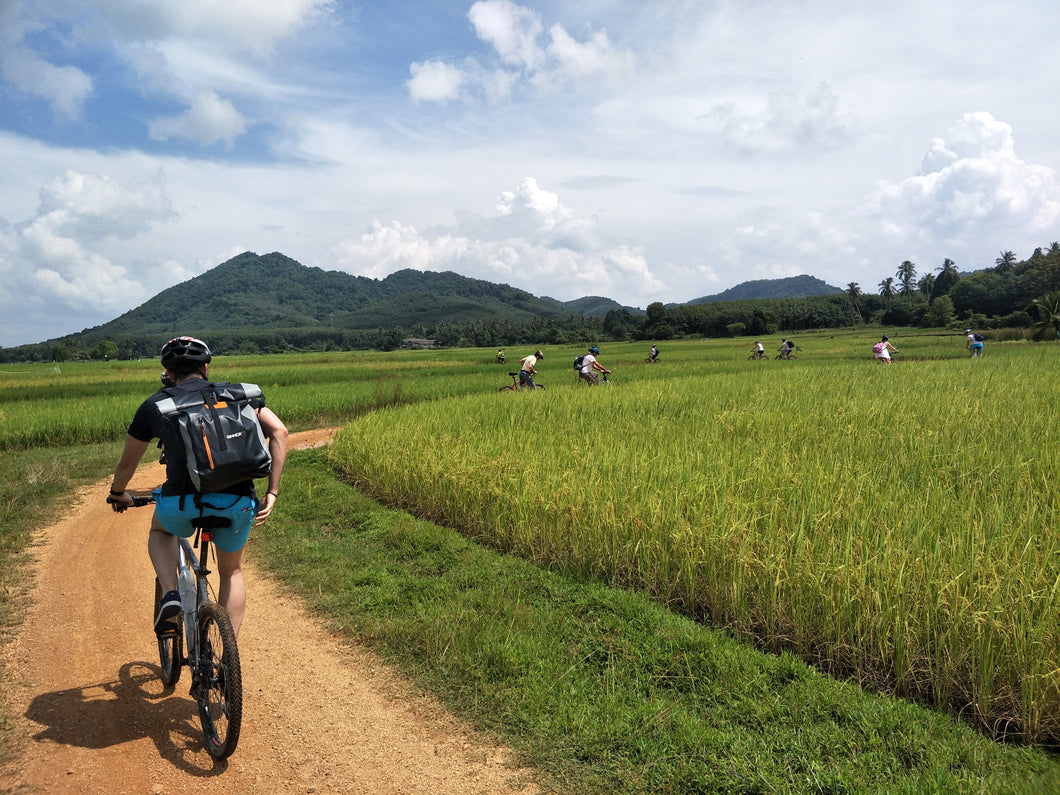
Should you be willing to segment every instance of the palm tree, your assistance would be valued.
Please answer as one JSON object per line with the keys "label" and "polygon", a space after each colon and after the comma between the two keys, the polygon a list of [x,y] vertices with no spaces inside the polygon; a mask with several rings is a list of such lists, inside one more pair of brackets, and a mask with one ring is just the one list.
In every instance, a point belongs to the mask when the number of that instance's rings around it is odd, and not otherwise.
{"label": "palm tree", "polygon": [[891,299],[896,294],[895,283],[894,285],[895,279],[892,277],[888,277],[879,283],[880,293],[885,299]]}
{"label": "palm tree", "polygon": [[1043,337],[1050,328],[1054,331],[1058,339],[1060,339],[1060,291],[1055,291],[1032,300],[1032,305],[1039,311],[1040,319],[1031,325],[1035,332],[1034,337]]}
{"label": "palm tree", "polygon": [[1016,255],[1011,251],[1003,251],[1000,257],[995,260],[996,265],[995,269],[997,272],[1004,273],[1010,271],[1014,268],[1017,261]]}
{"label": "palm tree", "polygon": [[860,310],[859,300],[862,294],[859,285],[853,281],[847,284],[846,294],[850,299],[862,322],[865,322]]}
{"label": "palm tree", "polygon": [[934,274],[927,273],[918,280],[918,290],[925,295],[930,296],[932,292],[935,279]]}
{"label": "palm tree", "polygon": [[1049,248],[1049,254],[1055,254],[1060,252],[1060,241],[1053,241]]}
{"label": "palm tree", "polygon": [[934,281],[932,287],[932,299],[945,294],[960,280],[960,275],[953,260],[945,258],[937,276]]}
{"label": "palm tree", "polygon": [[901,290],[902,294],[908,296],[914,291],[912,286],[916,277],[916,265],[911,261],[907,260],[902,262],[897,271],[896,275],[902,286]]}

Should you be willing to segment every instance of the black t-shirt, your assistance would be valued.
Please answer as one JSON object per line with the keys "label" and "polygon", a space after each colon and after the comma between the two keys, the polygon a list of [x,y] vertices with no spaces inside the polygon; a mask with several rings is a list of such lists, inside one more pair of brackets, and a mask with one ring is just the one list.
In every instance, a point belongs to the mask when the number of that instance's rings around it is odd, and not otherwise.
{"label": "black t-shirt", "polygon": [[[157,437],[165,449],[166,469],[166,481],[162,487],[162,495],[167,496],[194,492],[188,476],[183,443],[180,438],[177,425],[169,421],[158,409],[158,403],[170,396],[164,391],[158,391],[145,400],[138,408],[128,429],[128,434],[139,441],[148,442]],[[210,382],[200,378],[189,378],[169,389],[196,392]],[[252,480],[224,488],[224,493],[246,496],[254,496],[254,485]],[[265,400],[263,396],[250,401],[254,409],[265,407]]]}

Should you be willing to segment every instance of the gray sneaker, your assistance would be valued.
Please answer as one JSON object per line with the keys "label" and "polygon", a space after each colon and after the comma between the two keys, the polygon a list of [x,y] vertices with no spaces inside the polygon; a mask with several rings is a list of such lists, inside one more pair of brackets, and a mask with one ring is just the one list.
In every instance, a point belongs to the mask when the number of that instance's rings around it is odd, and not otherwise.
{"label": "gray sneaker", "polygon": [[175,630],[178,625],[176,619],[182,612],[182,606],[179,594],[175,589],[165,594],[161,600],[160,607],[154,626],[156,634],[161,635]]}

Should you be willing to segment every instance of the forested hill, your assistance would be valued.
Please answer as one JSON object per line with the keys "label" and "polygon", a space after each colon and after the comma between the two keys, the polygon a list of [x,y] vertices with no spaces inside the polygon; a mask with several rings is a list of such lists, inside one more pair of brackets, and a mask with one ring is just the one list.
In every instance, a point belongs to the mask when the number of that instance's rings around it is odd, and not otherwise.
{"label": "forested hill", "polygon": [[[305,266],[280,253],[262,255],[246,252],[190,280],[163,291],[140,306],[103,325],[84,332],[92,336],[113,337],[130,334],[169,333],[175,328],[197,329],[202,333],[248,329],[323,327],[354,330],[436,324],[440,322],[461,323],[496,317],[519,319],[558,317],[582,313],[559,302],[540,299],[522,290],[454,274],[403,270],[379,280]],[[612,300],[608,309],[619,308]]]}
{"label": "forested hill", "polygon": [[706,303],[766,298],[802,298],[827,295],[843,292],[840,288],[834,287],[815,277],[806,274],[792,277],[766,280],[753,280],[744,282],[715,295],[700,297],[686,302],[691,305]]}

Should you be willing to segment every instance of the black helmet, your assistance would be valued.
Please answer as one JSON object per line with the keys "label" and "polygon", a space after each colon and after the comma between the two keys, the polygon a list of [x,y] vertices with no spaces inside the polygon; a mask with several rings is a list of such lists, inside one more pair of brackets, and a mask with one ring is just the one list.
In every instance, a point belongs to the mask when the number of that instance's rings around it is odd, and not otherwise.
{"label": "black helmet", "polygon": [[168,371],[186,364],[198,369],[211,361],[212,356],[207,344],[198,339],[187,336],[182,336],[168,341],[161,349],[161,363]]}

